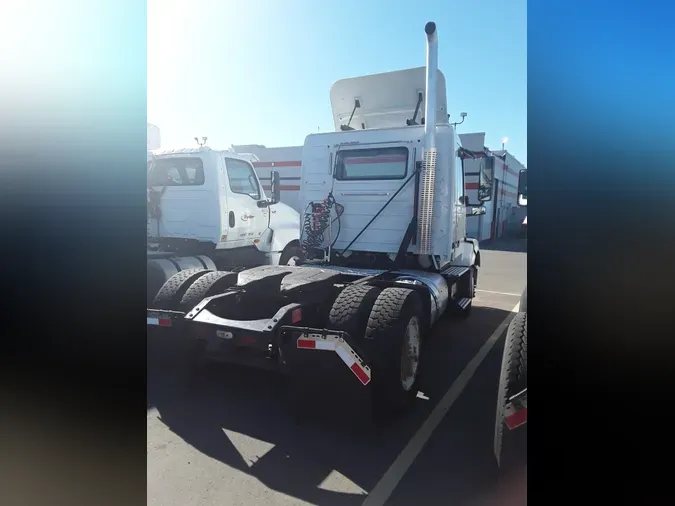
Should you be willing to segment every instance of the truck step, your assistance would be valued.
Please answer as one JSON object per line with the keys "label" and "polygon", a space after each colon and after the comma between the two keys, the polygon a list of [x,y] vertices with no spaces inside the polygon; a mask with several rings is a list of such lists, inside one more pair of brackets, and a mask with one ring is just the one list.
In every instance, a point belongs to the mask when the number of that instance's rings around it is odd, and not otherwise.
{"label": "truck step", "polygon": [[462,310],[467,308],[467,306],[471,303],[472,299],[468,298],[464,297],[466,298],[461,298],[456,301],[457,306],[462,309]]}
{"label": "truck step", "polygon": [[461,266],[452,266],[442,271],[441,275],[446,278],[452,278],[457,279],[467,272],[469,271],[469,267]]}

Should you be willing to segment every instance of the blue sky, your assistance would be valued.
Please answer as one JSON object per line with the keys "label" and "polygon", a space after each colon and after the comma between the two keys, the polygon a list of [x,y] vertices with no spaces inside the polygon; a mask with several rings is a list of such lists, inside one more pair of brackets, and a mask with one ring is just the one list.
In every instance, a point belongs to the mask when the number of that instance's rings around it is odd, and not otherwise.
{"label": "blue sky", "polygon": [[270,146],[301,145],[308,133],[333,130],[329,98],[330,87],[337,79],[420,66],[425,62],[424,24],[435,20],[439,35],[439,67],[446,76],[449,113],[458,120],[461,111],[469,113],[459,133],[485,131],[487,146],[499,150],[502,137],[508,136],[507,149],[526,165],[527,161],[527,89],[526,0],[425,1],[420,8],[409,0],[343,0],[339,2],[252,0],[148,0],[148,121],[160,126],[163,147],[192,145],[194,136],[207,136],[212,147],[254,143]]}

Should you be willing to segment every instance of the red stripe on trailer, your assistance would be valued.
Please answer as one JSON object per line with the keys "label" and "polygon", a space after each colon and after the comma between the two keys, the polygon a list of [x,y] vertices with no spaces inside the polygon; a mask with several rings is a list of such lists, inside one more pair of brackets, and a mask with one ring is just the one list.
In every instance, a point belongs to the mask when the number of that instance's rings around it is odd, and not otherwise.
{"label": "red stripe on trailer", "polygon": [[479,183],[475,182],[476,183],[466,183],[466,189],[478,189],[479,187]]}
{"label": "red stripe on trailer", "polygon": [[253,166],[256,168],[273,167],[292,167],[301,166],[301,161],[272,161],[268,162],[253,162]]}
{"label": "red stripe on trailer", "polygon": [[356,361],[350,368],[363,385],[367,385],[370,381],[370,379],[366,373],[362,368]]}
{"label": "red stripe on trailer", "polygon": [[505,422],[508,428],[512,430],[526,423],[527,421],[527,408],[524,408],[506,417],[505,418]]}
{"label": "red stripe on trailer", "polygon": [[316,341],[309,339],[298,339],[297,342],[297,348],[308,349],[315,349],[316,347]]}

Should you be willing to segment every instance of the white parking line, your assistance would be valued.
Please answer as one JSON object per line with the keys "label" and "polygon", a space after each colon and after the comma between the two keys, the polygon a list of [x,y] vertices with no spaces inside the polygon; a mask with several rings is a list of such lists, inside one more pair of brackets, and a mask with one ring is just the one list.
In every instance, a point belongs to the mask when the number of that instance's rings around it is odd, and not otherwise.
{"label": "white parking line", "polygon": [[518,303],[504,320],[495,330],[447,391],[432,412],[370,493],[363,503],[363,506],[383,506],[433,433],[473,376],[480,365],[509,324],[514,314],[518,311],[520,304]]}
{"label": "white parking line", "polygon": [[476,289],[474,290],[477,292],[489,293],[493,294],[510,296],[521,297],[521,294],[514,293],[510,293],[495,291]]}

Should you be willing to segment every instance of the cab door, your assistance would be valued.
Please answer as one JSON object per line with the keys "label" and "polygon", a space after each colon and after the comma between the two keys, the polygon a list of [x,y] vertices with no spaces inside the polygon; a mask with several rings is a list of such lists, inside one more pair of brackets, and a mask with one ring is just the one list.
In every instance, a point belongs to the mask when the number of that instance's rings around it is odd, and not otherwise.
{"label": "cab door", "polygon": [[252,165],[248,162],[240,159],[225,157],[225,170],[228,187],[227,204],[227,214],[226,219],[229,227],[228,242],[233,247],[253,246],[254,240],[259,239],[268,226],[268,209],[258,207],[257,202],[266,198]]}

